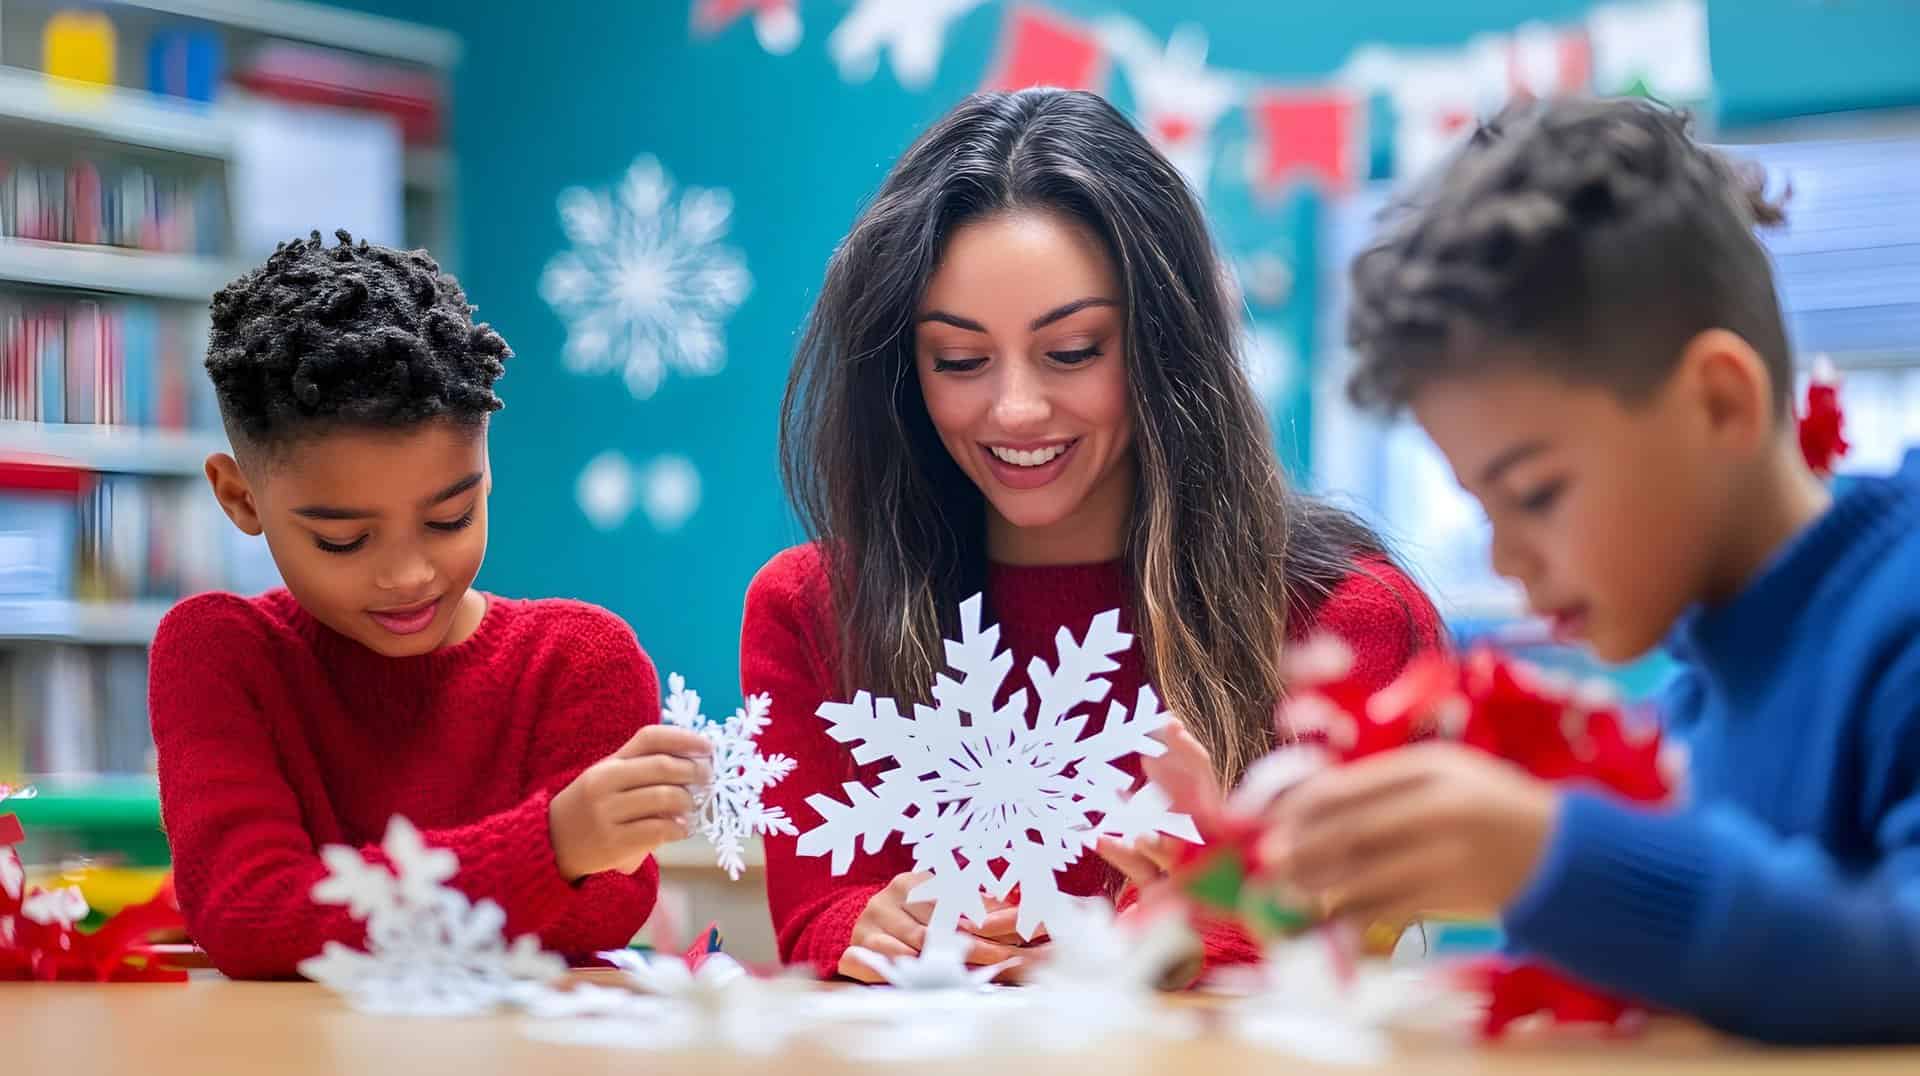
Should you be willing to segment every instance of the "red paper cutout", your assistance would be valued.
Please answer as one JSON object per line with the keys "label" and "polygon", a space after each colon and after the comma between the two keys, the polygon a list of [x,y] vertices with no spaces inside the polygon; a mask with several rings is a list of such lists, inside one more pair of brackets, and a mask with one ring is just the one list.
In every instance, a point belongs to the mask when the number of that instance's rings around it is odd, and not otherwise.
{"label": "red paper cutout", "polygon": [[1808,386],[1805,411],[1798,423],[1798,440],[1807,465],[1817,474],[1824,477],[1832,474],[1838,461],[1851,447],[1843,435],[1843,414],[1839,401],[1837,385],[1817,376]]}
{"label": "red paper cutout", "polygon": [[1247,108],[1258,130],[1260,146],[1255,184],[1269,194],[1290,180],[1303,177],[1335,191],[1348,191],[1356,181],[1359,162],[1358,148],[1364,112],[1352,97],[1340,92],[1265,90],[1254,95]]}
{"label": "red paper cutout", "polygon": [[1008,12],[992,74],[982,88],[994,91],[1011,91],[1036,86],[1044,86],[1099,91],[1104,87],[1107,73],[1106,55],[1094,33],[1077,23],[1040,8],[1019,5]]}
{"label": "red paper cutout", "polygon": [[1483,1039],[1497,1039],[1517,1020],[1543,1012],[1556,1024],[1598,1024],[1617,1031],[1635,1030],[1649,1013],[1645,1007],[1585,986],[1543,965],[1493,959],[1471,963],[1461,968],[1462,983],[1486,995],[1489,1001],[1480,1030]]}

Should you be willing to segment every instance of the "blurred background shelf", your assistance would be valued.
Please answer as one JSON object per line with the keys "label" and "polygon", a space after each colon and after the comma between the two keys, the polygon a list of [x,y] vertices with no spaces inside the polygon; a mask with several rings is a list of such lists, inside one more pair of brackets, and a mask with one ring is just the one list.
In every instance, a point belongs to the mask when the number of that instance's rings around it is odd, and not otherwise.
{"label": "blurred background shelf", "polygon": [[93,602],[75,600],[14,602],[0,600],[0,642],[15,641],[60,642],[96,646],[145,646],[150,644],[160,621],[171,606],[169,601]]}
{"label": "blurred background shelf", "polygon": [[0,457],[11,455],[52,456],[96,472],[184,477],[200,477],[207,455],[228,450],[225,436],[215,433],[82,424],[0,421]]}
{"label": "blurred background shelf", "polygon": [[207,304],[215,293],[238,275],[238,265],[216,258],[20,239],[0,239],[0,281]]}
{"label": "blurred background shelf", "polygon": [[113,143],[208,158],[225,158],[233,150],[234,132],[213,105],[157,95],[141,90],[103,87],[52,79],[39,72],[13,67],[0,67],[0,125],[29,125],[52,128]]}
{"label": "blurred background shelf", "polygon": [[183,596],[214,588],[254,594],[280,581],[262,540],[236,532],[205,489],[204,459],[227,446],[204,366],[212,296],[288,238],[345,227],[373,243],[427,248],[456,272],[453,214],[461,171],[445,140],[451,77],[463,43],[448,30],[343,6],[278,0],[0,0],[0,378],[0,781],[35,780],[40,798],[5,805],[25,821],[33,854],[42,864],[79,855],[106,869],[168,862],[151,775],[152,745],[147,708],[147,649],[165,612]]}
{"label": "blurred background shelf", "polygon": [[293,40],[444,69],[458,62],[462,50],[459,36],[446,31],[390,17],[286,0],[113,0],[108,7],[132,9],[196,20],[272,38]]}

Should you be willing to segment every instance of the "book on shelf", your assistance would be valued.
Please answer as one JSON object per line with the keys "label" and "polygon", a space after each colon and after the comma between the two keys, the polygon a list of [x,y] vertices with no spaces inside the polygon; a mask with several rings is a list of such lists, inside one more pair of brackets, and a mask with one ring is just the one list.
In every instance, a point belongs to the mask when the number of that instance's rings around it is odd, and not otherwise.
{"label": "book on shelf", "polygon": [[153,303],[0,292],[0,420],[138,427],[177,431],[218,429],[218,417],[211,386],[199,364],[204,353],[204,319],[197,313],[165,310]]}
{"label": "book on shelf", "polygon": [[112,247],[171,254],[216,255],[225,250],[228,226],[223,185],[216,173],[185,168],[172,171],[139,163],[92,159],[64,160],[29,159],[11,150],[0,151],[0,237],[43,242]]}

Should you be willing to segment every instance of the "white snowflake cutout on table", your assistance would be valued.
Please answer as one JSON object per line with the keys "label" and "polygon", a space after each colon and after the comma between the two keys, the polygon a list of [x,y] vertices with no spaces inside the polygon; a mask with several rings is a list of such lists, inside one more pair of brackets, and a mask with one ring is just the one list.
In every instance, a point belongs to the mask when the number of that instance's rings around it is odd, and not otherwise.
{"label": "white snowflake cutout on table", "polygon": [[674,203],[670,179],[655,156],[641,154],[630,167],[616,194],[571,187],[559,194],[559,213],[572,248],[549,260],[539,284],[541,295],[568,326],[564,357],[568,369],[583,374],[620,370],[634,398],[651,398],[669,371],[691,376],[713,375],[725,366],[724,323],[748,296],[752,281],[740,252],[720,241],[727,233],[733,198],[725,189],[687,188]]}
{"label": "white snowflake cutout on table", "polygon": [[765,806],[762,794],[794,770],[795,760],[783,755],[761,756],[756,749],[755,738],[769,723],[770,697],[764,693],[748,697],[745,706],[724,722],[713,722],[701,715],[699,693],[687,690],[683,676],[673,672],[668,677],[669,691],[662,714],[663,723],[687,729],[705,737],[712,746],[713,784],[696,791],[697,830],[714,846],[720,866],[736,881],[744,869],[743,855],[747,838],[757,835],[797,833],[783,808]]}
{"label": "white snowflake cutout on table", "polygon": [[1343,973],[1331,939],[1318,932],[1277,942],[1267,950],[1265,963],[1256,972],[1263,987],[1229,1009],[1229,1026],[1242,1040],[1322,1064],[1378,1065],[1390,1058],[1392,1030],[1415,1030],[1467,1034],[1479,1018],[1484,1002],[1470,992],[1451,986],[1428,969],[1391,968],[1378,961],[1362,960]]}
{"label": "white snowflake cutout on table", "polygon": [[909,957],[890,957],[860,946],[850,946],[845,953],[876,971],[889,985],[908,990],[974,990],[989,987],[997,974],[1020,963],[1019,958],[1013,958],[991,965],[972,967],[967,964],[966,956],[971,944],[970,937],[954,932],[938,932],[930,927],[919,955]]}
{"label": "white snowflake cutout on table", "polygon": [[629,949],[601,951],[597,955],[619,969],[629,981],[648,994],[684,998],[700,992],[724,989],[749,975],[747,969],[731,956],[723,952],[706,953],[696,969],[691,969],[685,959],[667,954],[648,954]]}
{"label": "white snowflake cutout on table", "polygon": [[799,1004],[781,997],[783,985],[757,979],[743,972],[738,976],[692,974],[686,988],[670,994],[638,994],[626,989],[599,987],[582,994],[583,987],[577,984],[569,991],[542,990],[532,1004],[522,1005],[532,1018],[522,1028],[527,1036],[545,1042],[654,1052],[711,1049],[758,1056],[774,1054],[800,1029]]}
{"label": "white snowflake cutout on table", "polygon": [[509,946],[501,935],[506,915],[493,900],[470,902],[466,895],[445,885],[459,869],[452,851],[427,847],[414,825],[397,815],[391,819],[381,846],[394,868],[365,860],[355,848],[335,845],[321,849],[330,875],[315,885],[311,896],[316,903],[344,905],[353,918],[366,922],[366,951],[329,940],[322,953],[299,964],[301,974],[345,995],[354,1007],[367,1012],[419,1015],[460,1015],[481,1012],[515,1000],[529,983],[549,982],[566,972],[564,960],[542,951],[534,935],[522,935]]}
{"label": "white snowflake cutout on table", "polygon": [[1100,993],[1154,993],[1161,975],[1195,943],[1195,936],[1180,914],[1157,914],[1136,927],[1121,919],[1113,905],[1103,898],[1083,898],[1069,902],[1071,921],[1062,924],[1044,958],[1026,979],[1037,988]]}
{"label": "white snowflake cutout on table", "polygon": [[880,51],[889,49],[892,69],[901,87],[913,90],[924,89],[936,75],[947,30],[954,21],[983,4],[986,0],[915,0],[909,4],[894,0],[855,0],[854,6],[829,36],[828,48],[845,82],[865,82],[877,71]]}
{"label": "white snowflake cutout on table", "polygon": [[1132,708],[1110,701],[1101,731],[1082,737],[1090,719],[1078,709],[1107,699],[1116,656],[1129,649],[1133,636],[1119,631],[1117,609],[1096,615],[1083,642],[1063,628],[1056,634],[1057,668],[1034,658],[1027,669],[1036,704],[1029,722],[1027,690],[1016,691],[1001,707],[993,703],[1012,665],[1011,653],[997,651],[999,628],[981,629],[981,598],[976,594],[960,605],[962,639],[944,643],[948,664],[961,678],[939,675],[931,691],[937,706],[916,705],[911,721],[900,714],[895,700],[859,692],[850,703],[825,702],[816,712],[861,765],[891,757],[897,763],[871,788],[858,782],[844,783],[845,803],[819,793],[806,800],[823,821],[802,835],[796,848],[801,855],[830,856],[832,873],[845,874],[860,844],[872,854],[896,831],[913,851],[915,870],[931,874],[908,898],[934,904],[929,932],[954,933],[961,918],[985,919],[984,893],[1005,901],[1017,885],[1020,891],[1017,931],[1031,940],[1042,925],[1072,917],[1054,874],[1076,861],[1103,834],[1126,842],[1158,832],[1197,842],[1200,837],[1189,817],[1165,809],[1165,797],[1150,785],[1129,798],[1132,778],[1116,764],[1134,754],[1156,756],[1166,749],[1153,735],[1170,721],[1151,688],[1142,686]]}
{"label": "white snowflake cutout on table", "polygon": [[1134,923],[1122,918],[1109,901],[1100,897],[1073,900],[1071,917],[1054,933],[1052,943],[1025,978],[1035,1002],[1001,1020],[1000,1036],[1028,1051],[1064,1051],[1090,1048],[1114,1036],[1184,1038],[1198,1032],[1192,1013],[1170,1011],[1159,1002],[1159,981],[1168,969],[1198,950],[1199,941],[1180,914],[1163,913]]}

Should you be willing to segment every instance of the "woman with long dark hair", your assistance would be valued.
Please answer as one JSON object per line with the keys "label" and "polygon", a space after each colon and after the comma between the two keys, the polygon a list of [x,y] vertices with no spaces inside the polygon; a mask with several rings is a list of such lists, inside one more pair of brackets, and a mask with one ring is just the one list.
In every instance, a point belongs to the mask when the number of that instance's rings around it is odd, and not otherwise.
{"label": "woman with long dark hair", "polygon": [[[804,799],[887,767],[860,768],[813,711],[860,690],[924,703],[944,659],[941,640],[958,637],[958,604],[977,592],[1015,660],[1005,691],[1024,687],[1030,657],[1052,659],[1058,629],[1082,635],[1094,614],[1116,607],[1136,642],[1109,677],[1116,700],[1150,683],[1183,728],[1174,749],[1227,785],[1275,743],[1282,652],[1314,630],[1342,635],[1357,653],[1357,672],[1384,685],[1415,652],[1440,640],[1434,609],[1359,521],[1290,489],[1277,464],[1265,419],[1240,362],[1238,323],[1202,211],[1178,172],[1112,105],[1087,92],[1034,90],[971,96],[919,138],[899,161],[833,256],[792,370],[780,426],[784,481],[815,542],[782,552],[760,571],[747,594],[741,667],[746,692],[771,692],[776,708],[762,747],[800,760],[797,771],[768,795],[806,828],[820,820]],[[916,881],[909,852],[895,841],[834,877],[825,858],[796,857],[793,837],[766,840],[769,899],[782,957],[825,973],[871,978],[863,963],[842,960],[850,943],[895,956],[918,951],[928,910],[903,899]],[[1059,874],[1065,892],[1115,895],[1152,869],[1136,851],[1106,847]],[[1009,916],[972,926],[976,962],[1009,955]],[[1254,958],[1251,941],[1227,928],[1206,936],[1210,963]]]}

